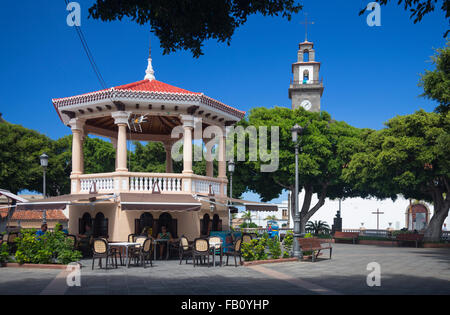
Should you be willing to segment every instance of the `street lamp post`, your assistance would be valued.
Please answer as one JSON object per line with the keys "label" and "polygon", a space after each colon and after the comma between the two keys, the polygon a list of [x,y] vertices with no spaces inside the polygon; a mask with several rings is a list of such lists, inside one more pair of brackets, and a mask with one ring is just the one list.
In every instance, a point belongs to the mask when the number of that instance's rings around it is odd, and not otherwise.
{"label": "street lamp post", "polygon": [[[48,157],[44,152],[40,157],[40,165],[42,166],[43,170],[43,196],[45,199],[46,195],[46,170],[48,166]],[[44,210],[43,215],[43,223],[47,223],[46,216],[46,210]]]}
{"label": "street lamp post", "polygon": [[[228,163],[228,169],[230,176],[230,190],[229,195],[230,193],[230,198],[232,198],[232,186],[233,174],[235,170],[235,164],[233,159],[231,159]],[[231,230],[232,222],[230,207],[228,207],[229,225],[230,230]]]}
{"label": "street lamp post", "polygon": [[295,186],[294,223],[294,247],[293,245],[294,256],[301,259],[303,255],[300,247],[299,240],[301,236],[300,219],[298,195],[299,195],[298,159],[300,143],[299,141],[299,135],[301,135],[304,129],[304,128],[297,124],[291,129],[292,135],[292,140],[295,145]]}

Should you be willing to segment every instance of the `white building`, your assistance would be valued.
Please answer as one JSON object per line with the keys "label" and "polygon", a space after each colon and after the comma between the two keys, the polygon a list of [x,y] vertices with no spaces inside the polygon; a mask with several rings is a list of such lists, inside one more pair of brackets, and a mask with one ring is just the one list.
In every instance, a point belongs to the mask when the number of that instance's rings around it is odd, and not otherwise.
{"label": "white building", "polygon": [[[267,227],[267,217],[276,217],[275,221],[277,221],[280,227],[288,227],[290,216],[289,208],[287,199],[279,204],[274,204],[278,207],[278,211],[251,211],[252,216],[251,221],[260,227]],[[238,217],[242,217],[244,212],[240,212]]]}

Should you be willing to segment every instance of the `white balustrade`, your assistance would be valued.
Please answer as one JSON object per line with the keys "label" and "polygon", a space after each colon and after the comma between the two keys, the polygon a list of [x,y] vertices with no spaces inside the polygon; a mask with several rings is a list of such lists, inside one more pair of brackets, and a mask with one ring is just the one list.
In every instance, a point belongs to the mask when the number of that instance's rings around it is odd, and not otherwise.
{"label": "white balustrade", "polygon": [[[188,192],[209,194],[210,188],[215,195],[221,194],[221,186],[220,182],[207,179],[209,178],[195,175],[192,177],[180,174],[167,174],[169,175],[150,173],[147,175],[144,173],[130,173],[125,175],[121,174],[121,178],[117,178],[117,175],[113,174],[110,177],[106,174],[102,174],[98,177],[90,177],[93,175],[81,175],[79,179],[80,187],[80,192],[86,193],[93,190],[95,184],[96,191],[103,192],[110,192],[123,190],[127,190],[131,192],[151,192],[159,189],[154,185],[158,185],[160,192],[180,192],[184,191]],[[126,181],[128,181],[129,186],[126,188]],[[192,187],[187,186],[190,181]],[[186,184],[182,184],[184,180]]]}
{"label": "white balustrade", "polygon": [[[160,191],[177,192],[181,191],[181,183],[182,179],[177,177],[153,177],[149,176],[147,177],[141,176],[131,176],[129,180],[130,180],[130,191],[153,191],[153,188],[156,182]],[[154,190],[157,190],[156,186]]]}
{"label": "white balustrade", "polygon": [[85,192],[85,191],[89,192],[93,187],[95,182],[95,187],[97,191],[109,191],[114,190],[114,179],[112,178],[86,178],[84,179],[80,179],[80,185],[81,191]]}
{"label": "white balustrade", "polygon": [[210,191],[210,187],[211,185],[211,189],[214,194],[220,194],[220,184],[217,182],[207,180],[199,179],[194,179],[192,182],[192,191],[198,193],[209,193]]}

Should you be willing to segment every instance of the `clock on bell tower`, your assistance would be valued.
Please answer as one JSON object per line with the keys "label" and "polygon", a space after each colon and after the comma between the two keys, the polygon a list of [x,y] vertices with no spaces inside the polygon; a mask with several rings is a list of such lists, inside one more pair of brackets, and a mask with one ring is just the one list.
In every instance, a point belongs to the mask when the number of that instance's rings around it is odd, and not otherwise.
{"label": "clock on bell tower", "polygon": [[320,62],[315,61],[315,52],[313,43],[306,40],[299,44],[298,57],[298,61],[292,64],[293,79],[291,82],[289,89],[289,97],[292,101],[292,109],[300,108],[300,106],[307,110],[316,112],[320,112],[320,101],[324,89],[322,80],[319,78]]}

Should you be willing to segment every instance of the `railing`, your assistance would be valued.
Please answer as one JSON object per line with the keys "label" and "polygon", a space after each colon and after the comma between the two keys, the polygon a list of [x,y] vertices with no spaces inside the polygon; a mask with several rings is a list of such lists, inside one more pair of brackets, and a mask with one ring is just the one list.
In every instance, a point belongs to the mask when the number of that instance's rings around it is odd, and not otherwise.
{"label": "railing", "polygon": [[72,193],[88,193],[95,190],[102,193],[109,192],[118,192],[122,191],[150,193],[156,191],[174,193],[182,192],[207,194],[211,192],[217,195],[226,195],[226,185],[222,185],[225,181],[221,179],[191,174],[159,173],[140,173],[126,172],[118,173],[87,174],[77,175],[71,178],[72,182]]}
{"label": "railing", "polygon": [[305,84],[303,79],[301,80],[294,81],[292,78],[290,81],[290,85],[306,85],[317,84],[321,84],[323,83],[323,79],[315,80],[306,80]]}
{"label": "railing", "polygon": [[113,190],[114,188],[114,179],[112,178],[88,178],[84,179],[80,179],[80,188],[81,192],[88,192],[93,188],[95,183],[95,189],[98,191],[104,191]]}
{"label": "railing", "polygon": [[162,191],[177,192],[182,191],[182,178],[178,177],[154,177],[151,175],[147,176],[141,176],[137,177],[133,176],[129,178],[129,191],[150,191],[157,190]]}
{"label": "railing", "polygon": [[211,192],[215,194],[221,193],[220,192],[220,183],[205,179],[193,179],[192,182],[192,191],[199,193],[209,193],[210,191],[210,186],[211,188]]}

